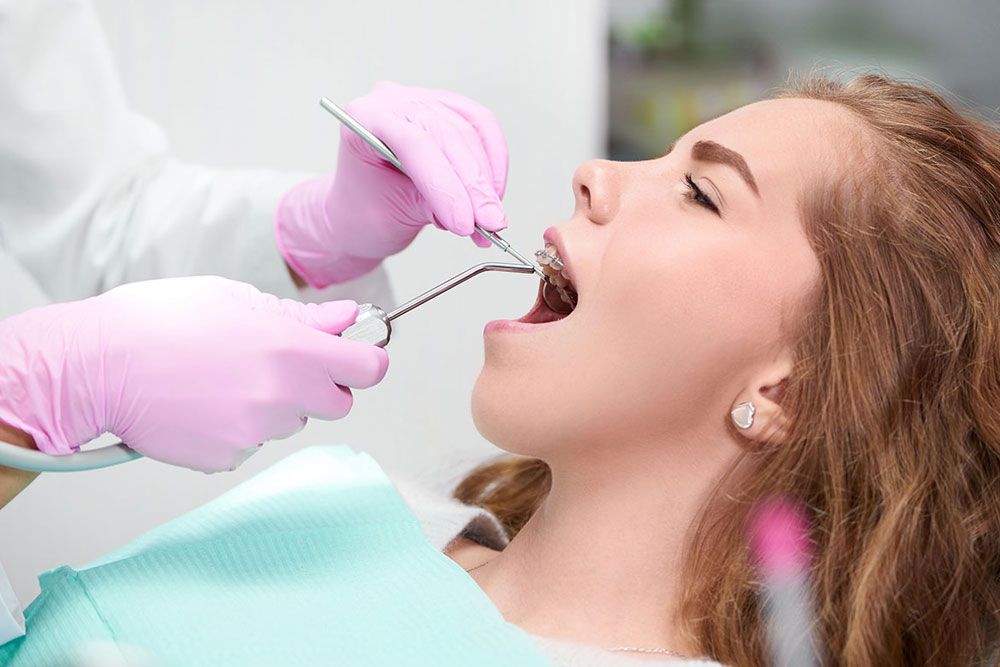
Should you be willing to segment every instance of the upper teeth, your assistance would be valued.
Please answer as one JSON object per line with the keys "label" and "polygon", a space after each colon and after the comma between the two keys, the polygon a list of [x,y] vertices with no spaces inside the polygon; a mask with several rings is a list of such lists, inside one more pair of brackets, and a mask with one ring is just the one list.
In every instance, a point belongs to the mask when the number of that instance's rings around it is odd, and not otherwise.
{"label": "upper teeth", "polygon": [[544,266],[549,266],[557,271],[561,271],[565,268],[563,262],[555,253],[553,246],[548,246],[543,250],[536,251],[536,256],[541,264]]}
{"label": "upper teeth", "polygon": [[535,251],[535,256],[537,260],[542,266],[549,265],[553,259],[558,259],[554,252],[553,246],[547,244],[545,249]]}
{"label": "upper teeth", "polygon": [[557,253],[555,246],[547,243],[544,249],[535,251],[535,256],[541,266],[549,267],[556,272],[562,271],[565,267],[563,262]]}

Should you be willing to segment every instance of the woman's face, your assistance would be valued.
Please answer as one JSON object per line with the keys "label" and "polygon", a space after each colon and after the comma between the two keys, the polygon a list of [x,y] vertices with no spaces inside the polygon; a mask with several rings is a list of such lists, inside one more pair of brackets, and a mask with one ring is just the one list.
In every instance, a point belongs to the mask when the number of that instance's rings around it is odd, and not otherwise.
{"label": "woman's face", "polygon": [[801,227],[798,205],[807,184],[824,178],[843,161],[839,147],[850,128],[848,112],[829,102],[799,99],[757,102],[705,123],[680,138],[662,158],[639,162],[589,161],[580,166],[572,180],[576,203],[571,219],[546,231],[546,239],[555,243],[579,296],[578,307],[566,318],[544,325],[486,327],[485,362],[473,392],[473,415],[479,431],[504,450],[549,459],[598,447],[650,446],[679,441],[707,446],[724,431],[733,404],[788,348],[782,332],[795,323],[796,306],[820,276],[817,261]]}

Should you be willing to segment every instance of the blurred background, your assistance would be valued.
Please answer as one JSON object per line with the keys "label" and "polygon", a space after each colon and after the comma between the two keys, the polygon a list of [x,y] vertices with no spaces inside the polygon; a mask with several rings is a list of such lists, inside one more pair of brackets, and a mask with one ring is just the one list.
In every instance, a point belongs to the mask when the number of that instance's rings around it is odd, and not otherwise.
{"label": "blurred background", "polygon": [[994,65],[1000,55],[1000,42],[995,38],[1000,24],[1000,3],[972,0],[944,3],[927,0],[757,0],[626,0],[609,2],[609,118],[607,152],[614,159],[643,159],[661,154],[671,141],[699,123],[761,98],[792,76],[814,72],[838,78],[872,67],[893,76],[945,88],[984,115],[993,117],[1000,104],[1000,74]]}
{"label": "blurred background", "polygon": [[[704,121],[762,97],[793,73],[854,71],[869,67],[944,87],[987,116],[1000,106],[1000,40],[1000,3],[979,1],[847,0],[510,0],[500,3],[441,0],[419,3],[390,0],[344,3],[321,0],[95,0],[94,5],[107,36],[124,87],[135,108],[164,127],[176,158],[223,168],[260,168],[317,173],[334,169],[339,127],[316,103],[323,94],[343,103],[368,91],[379,79],[456,90],[494,109],[506,133],[512,158],[506,206],[512,224],[505,237],[525,252],[540,247],[543,230],[572,214],[571,178],[577,165],[588,158],[641,159],[659,155],[675,137]],[[43,475],[0,513],[0,559],[24,603],[35,597],[38,573],[62,564],[79,565],[208,500],[288,454],[309,445],[343,443],[371,453],[392,473],[422,478],[430,486],[447,489],[474,463],[497,452],[474,428],[469,410],[471,389],[482,362],[482,327],[488,320],[522,316],[534,301],[536,283],[522,275],[487,273],[395,324],[388,377],[378,387],[358,393],[351,416],[336,423],[313,422],[293,439],[271,443],[234,473],[208,476],[143,460],[97,472]],[[406,251],[386,261],[398,303],[479,261],[504,256],[429,228]]]}

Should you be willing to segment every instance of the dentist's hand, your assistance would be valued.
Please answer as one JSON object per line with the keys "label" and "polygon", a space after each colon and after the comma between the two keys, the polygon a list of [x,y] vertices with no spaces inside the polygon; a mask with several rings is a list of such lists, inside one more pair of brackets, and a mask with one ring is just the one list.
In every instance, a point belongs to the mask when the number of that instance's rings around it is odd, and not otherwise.
{"label": "dentist's hand", "polygon": [[308,284],[321,288],[362,275],[376,267],[383,258],[404,249],[428,223],[472,239],[479,247],[489,247],[490,241],[474,231],[474,222],[489,231],[500,231],[508,225],[501,203],[506,185],[508,157],[505,140],[494,115],[483,106],[457,94],[380,82],[371,93],[348,104],[347,111],[394,151],[409,176],[400,173],[351,131],[343,126],[336,173],[302,183],[285,194],[276,214],[276,241],[288,265]]}
{"label": "dentist's hand", "polygon": [[43,307],[0,321],[0,420],[32,436],[38,449],[49,454],[67,454],[106,431],[150,458],[206,472],[235,469],[265,440],[287,437],[300,430],[309,416],[333,420],[347,415],[353,403],[350,387],[367,388],[382,380],[389,362],[384,349],[335,336],[355,321],[358,308],[352,300],[308,305],[262,293],[250,285],[215,277],[194,277],[132,283],[86,300]]}

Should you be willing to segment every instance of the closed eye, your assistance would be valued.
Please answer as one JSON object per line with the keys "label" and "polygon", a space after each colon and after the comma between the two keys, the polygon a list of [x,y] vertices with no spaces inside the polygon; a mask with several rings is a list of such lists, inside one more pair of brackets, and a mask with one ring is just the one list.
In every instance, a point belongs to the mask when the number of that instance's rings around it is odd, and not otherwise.
{"label": "closed eye", "polygon": [[713,200],[700,189],[698,185],[694,182],[691,173],[685,174],[685,181],[688,189],[683,195],[688,198],[711,211],[717,215],[721,215],[718,207]]}

